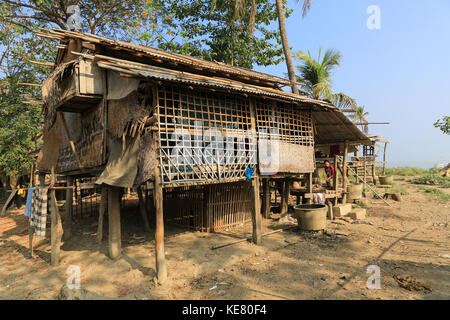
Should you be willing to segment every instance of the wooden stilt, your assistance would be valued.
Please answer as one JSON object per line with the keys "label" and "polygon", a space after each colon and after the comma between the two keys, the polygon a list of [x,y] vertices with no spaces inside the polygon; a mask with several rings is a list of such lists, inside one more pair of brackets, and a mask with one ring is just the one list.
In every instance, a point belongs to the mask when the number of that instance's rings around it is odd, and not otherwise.
{"label": "wooden stilt", "polygon": [[30,225],[29,228],[29,243],[30,255],[32,259],[33,257],[33,243],[34,227],[33,229]]}
{"label": "wooden stilt", "polygon": [[[59,264],[60,255],[60,251],[62,231],[62,227],[60,213],[57,205],[56,196],[56,190],[50,190],[50,200],[51,222],[51,265],[55,266]],[[53,167],[52,169],[51,182],[51,186],[54,186],[56,179]]]}
{"label": "wooden stilt", "polygon": [[[313,177],[313,173],[312,172],[307,174],[307,192],[308,194],[312,194],[313,192],[313,186],[312,182],[313,180],[312,175]],[[312,196],[307,199],[307,203],[310,204],[314,203],[313,202]]]}
{"label": "wooden stilt", "polygon": [[263,211],[262,209],[265,218],[268,219],[270,216],[271,195],[270,192],[270,179],[263,179]]}
{"label": "wooden stilt", "polygon": [[99,208],[98,226],[97,231],[97,243],[100,245],[103,239],[103,232],[104,226],[103,228],[104,222],[104,214],[107,207],[107,202],[108,190],[106,185],[102,184],[101,187],[101,198]]}
{"label": "wooden stilt", "polygon": [[385,171],[386,167],[386,155],[387,143],[386,141],[384,146],[383,161],[383,175],[387,174],[386,173]]}
{"label": "wooden stilt", "polygon": [[286,214],[288,211],[288,206],[290,190],[290,181],[287,179],[283,181],[283,191],[281,197],[281,214]]}
{"label": "wooden stilt", "polygon": [[109,233],[108,237],[109,241],[109,255],[111,259],[117,259],[121,254],[121,236],[120,213],[120,187],[108,186],[108,213]]}
{"label": "wooden stilt", "polygon": [[[71,238],[72,234],[72,230],[73,208],[73,189],[67,189],[66,192],[66,202],[65,206],[66,208],[65,213],[66,211],[64,222],[64,239],[67,240]],[[73,184],[73,177],[69,176],[67,176],[67,186],[72,188]]]}
{"label": "wooden stilt", "polygon": [[252,180],[252,223],[253,231],[252,236],[253,242],[257,245],[261,244],[262,225],[261,221],[260,208],[259,183],[259,179],[256,175]]}
{"label": "wooden stilt", "polygon": [[343,191],[342,202],[343,204],[347,203],[347,194],[348,176],[348,171],[347,167],[348,163],[348,146],[349,148],[348,142],[345,142],[344,146],[343,163]]}
{"label": "wooden stilt", "polygon": [[163,207],[163,192],[162,185],[160,179],[159,172],[155,175],[154,190],[154,196],[156,215],[156,230],[155,234],[156,250],[156,269],[157,281],[161,284],[165,282],[167,278],[167,270],[165,258],[164,239],[164,230]]}
{"label": "wooden stilt", "polygon": [[144,226],[145,231],[150,232],[149,220],[148,219],[145,203],[143,195],[142,187],[140,186],[137,187],[137,192],[139,200],[139,209],[143,220]]}

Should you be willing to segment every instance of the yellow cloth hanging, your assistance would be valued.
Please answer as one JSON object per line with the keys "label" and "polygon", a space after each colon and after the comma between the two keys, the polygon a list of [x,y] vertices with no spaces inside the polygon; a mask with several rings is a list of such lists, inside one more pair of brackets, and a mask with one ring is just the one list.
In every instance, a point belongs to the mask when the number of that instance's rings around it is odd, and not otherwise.
{"label": "yellow cloth hanging", "polygon": [[23,198],[25,198],[26,194],[26,190],[21,188],[20,188],[17,193]]}

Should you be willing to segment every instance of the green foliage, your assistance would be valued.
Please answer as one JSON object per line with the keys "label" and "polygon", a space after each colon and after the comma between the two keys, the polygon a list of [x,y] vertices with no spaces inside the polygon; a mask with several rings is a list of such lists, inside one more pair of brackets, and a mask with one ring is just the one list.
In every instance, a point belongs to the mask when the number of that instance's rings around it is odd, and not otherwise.
{"label": "green foliage", "polygon": [[322,58],[322,49],[320,48],[317,60],[312,57],[310,51],[306,52],[301,51],[293,55],[295,58],[301,61],[301,63],[297,68],[300,74],[297,76],[297,80],[300,84],[301,89],[311,98],[329,100],[335,105],[340,108],[356,108],[357,106],[356,101],[343,93],[332,93],[331,87],[332,83],[331,76],[334,69],[339,66],[342,59],[342,54],[338,51],[331,49],[326,50]]}
{"label": "green foliage", "polygon": [[443,191],[436,188],[424,188],[423,191],[431,195],[437,200],[441,201],[445,203],[450,201],[450,194],[443,192]]}
{"label": "green foliage", "polygon": [[440,129],[444,134],[450,134],[450,116],[446,116],[439,120],[434,123],[434,125],[435,127]]}
{"label": "green foliage", "polygon": [[407,187],[394,184],[392,189],[389,191],[392,193],[398,193],[402,195],[409,195],[409,190],[408,192]]}
{"label": "green foliage", "polygon": [[[213,61],[214,60],[241,67],[252,68],[253,64],[262,65],[271,65],[281,63],[283,52],[278,29],[273,27],[273,23],[277,20],[277,13],[274,0],[256,0],[255,14],[251,14],[252,1],[220,0],[205,1],[201,0],[188,1],[181,0],[179,1],[162,1],[161,5],[165,13],[171,17],[170,24],[171,29],[170,34],[158,38],[158,46],[164,49],[194,56]],[[286,17],[290,14],[292,10],[286,10]],[[254,26],[254,32],[249,32]]]}
{"label": "green foliage", "polygon": [[[413,176],[424,175],[430,172],[426,169],[419,168],[413,167],[398,167],[396,168],[387,168],[385,169],[386,175],[391,176]],[[376,171],[377,175],[382,175],[382,168],[376,168]]]}
{"label": "green foliage", "polygon": [[411,182],[415,184],[423,184],[440,186],[446,188],[450,188],[450,177],[445,177],[435,174],[428,174],[423,176],[412,179]]}
{"label": "green foliage", "polygon": [[131,41],[140,37],[144,26],[152,20],[148,11],[142,9],[152,1],[146,0],[88,0],[68,1],[31,0],[15,1],[6,0],[0,2],[0,164],[0,173],[15,176],[28,171],[32,158],[29,153],[39,147],[39,142],[35,143],[33,139],[38,134],[41,128],[42,118],[40,112],[41,106],[22,103],[26,99],[41,100],[41,93],[39,87],[22,86],[17,83],[42,83],[48,76],[52,69],[48,67],[29,63],[28,60],[51,62],[55,60],[57,41],[41,38],[30,32],[40,27],[47,28],[59,28],[66,29],[65,22],[67,18],[66,10],[68,5],[76,2],[81,10],[82,31],[94,33],[116,39]]}

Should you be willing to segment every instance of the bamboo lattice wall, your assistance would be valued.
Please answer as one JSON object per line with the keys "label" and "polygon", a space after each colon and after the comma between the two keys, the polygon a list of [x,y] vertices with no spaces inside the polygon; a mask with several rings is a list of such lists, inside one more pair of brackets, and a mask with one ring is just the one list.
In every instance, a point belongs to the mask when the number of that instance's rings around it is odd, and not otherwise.
{"label": "bamboo lattice wall", "polygon": [[194,182],[223,182],[244,179],[247,167],[255,168],[256,163],[256,136],[251,130],[251,122],[249,100],[243,96],[193,90],[184,87],[163,85],[158,87],[159,142],[160,162],[163,184]]}

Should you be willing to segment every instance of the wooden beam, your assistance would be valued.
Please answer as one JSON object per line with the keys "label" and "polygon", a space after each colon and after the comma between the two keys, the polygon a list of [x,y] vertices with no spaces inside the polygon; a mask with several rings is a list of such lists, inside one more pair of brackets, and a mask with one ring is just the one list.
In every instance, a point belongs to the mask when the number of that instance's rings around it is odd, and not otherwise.
{"label": "wooden beam", "polygon": [[42,87],[43,85],[44,84],[29,83],[16,83],[17,85],[30,86],[35,86]]}
{"label": "wooden beam", "polygon": [[109,233],[108,237],[109,243],[109,255],[111,259],[117,259],[121,254],[121,235],[120,212],[120,187],[111,186],[107,186],[108,190],[108,213]]}
{"label": "wooden beam", "polygon": [[50,62],[42,62],[31,60],[26,60],[29,62],[33,64],[44,66],[47,66],[51,67],[55,66],[55,64]]}

